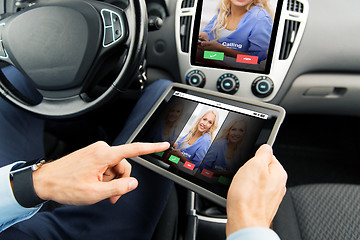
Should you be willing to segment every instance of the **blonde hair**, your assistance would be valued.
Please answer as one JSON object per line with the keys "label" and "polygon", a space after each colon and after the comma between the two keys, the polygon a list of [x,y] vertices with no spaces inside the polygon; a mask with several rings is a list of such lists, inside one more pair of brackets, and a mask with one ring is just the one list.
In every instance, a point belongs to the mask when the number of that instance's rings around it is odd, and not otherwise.
{"label": "blonde hair", "polygon": [[226,141],[229,147],[230,140],[229,139],[229,134],[231,130],[235,125],[239,123],[243,123],[244,125],[244,135],[232,148],[232,149],[227,148],[227,155],[229,151],[233,152],[230,154],[230,159],[233,159],[239,154],[240,150],[240,146],[242,143],[247,131],[247,122],[243,119],[235,119],[226,127],[224,129],[221,133],[219,137],[216,141],[218,141],[222,139],[226,139]]}
{"label": "blonde hair", "polygon": [[[220,38],[219,33],[219,31],[223,29],[227,26],[228,22],[228,16],[230,15],[231,9],[231,0],[221,0],[219,4],[218,11],[217,20],[216,18],[215,24],[212,30],[210,31],[214,34],[215,38],[213,39],[217,40]],[[246,6],[248,12],[253,6],[258,6],[262,9],[265,9],[272,19],[274,18],[274,14],[268,3],[269,0],[253,0],[248,4],[247,8]]]}
{"label": "blonde hair", "polygon": [[213,134],[216,129],[217,129],[218,125],[218,115],[217,111],[213,110],[209,110],[211,111],[208,111],[199,118],[193,126],[185,139],[180,144],[179,149],[181,149],[184,143],[188,142],[191,137],[193,137],[198,129],[198,126],[201,120],[206,114],[211,113],[215,116],[214,122],[213,123],[211,127],[205,132],[203,134],[209,133],[212,142],[213,138]]}

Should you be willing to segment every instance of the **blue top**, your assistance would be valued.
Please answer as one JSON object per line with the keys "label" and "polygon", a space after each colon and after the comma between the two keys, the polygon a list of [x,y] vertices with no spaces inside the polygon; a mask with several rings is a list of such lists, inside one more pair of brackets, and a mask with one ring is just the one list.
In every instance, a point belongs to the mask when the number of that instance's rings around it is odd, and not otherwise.
{"label": "blue top", "polygon": [[177,147],[188,160],[195,164],[195,168],[198,168],[200,164],[205,156],[211,144],[211,137],[209,133],[205,134],[195,141],[195,143],[186,148],[180,149],[181,144],[188,135],[189,133],[177,141],[178,147]]}
{"label": "blue top", "polygon": [[[273,23],[272,19],[265,9],[263,9],[258,6],[255,6],[247,12],[242,18],[239,23],[236,29],[231,34],[226,37],[216,40],[223,45],[235,50],[259,57],[259,62],[267,58],[267,53],[269,46],[272,30]],[[209,35],[210,41],[214,40],[215,37],[212,29],[217,18],[216,14],[209,23],[205,27],[203,31]]]}
{"label": "blue top", "polygon": [[227,240],[280,240],[280,239],[276,233],[272,230],[268,228],[258,227],[250,227],[252,228],[247,228],[239,230],[240,231],[235,232],[228,237]]}
{"label": "blue top", "polygon": [[212,145],[207,154],[203,162],[202,161],[201,169],[222,170],[228,170],[228,166],[226,161],[227,143],[226,139],[224,138],[217,141]]}

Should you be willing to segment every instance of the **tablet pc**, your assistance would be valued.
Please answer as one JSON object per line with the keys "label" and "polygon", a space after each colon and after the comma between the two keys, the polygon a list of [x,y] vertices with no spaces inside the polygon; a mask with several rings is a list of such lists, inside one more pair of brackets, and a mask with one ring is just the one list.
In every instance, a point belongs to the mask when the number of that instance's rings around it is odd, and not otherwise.
{"label": "tablet pc", "polygon": [[246,100],[229,95],[180,84],[172,84],[162,95],[126,143],[137,142],[156,142],[169,141],[171,146],[167,151],[131,158],[136,162],[172,180],[177,183],[198,193],[223,206],[226,206],[226,197],[232,178],[240,167],[253,156],[259,146],[266,143],[272,145],[285,115],[284,109],[278,106],[266,103]]}

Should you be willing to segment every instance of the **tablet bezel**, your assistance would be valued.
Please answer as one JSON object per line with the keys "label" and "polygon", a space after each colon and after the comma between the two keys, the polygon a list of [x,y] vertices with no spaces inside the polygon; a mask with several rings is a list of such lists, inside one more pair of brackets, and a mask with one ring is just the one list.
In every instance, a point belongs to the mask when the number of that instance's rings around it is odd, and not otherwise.
{"label": "tablet bezel", "polygon": [[[257,101],[250,100],[241,98],[204,89],[202,89],[182,84],[174,83],[167,88],[148,113],[128,140],[127,143],[131,143],[136,137],[158,108],[165,98],[173,88],[177,88],[214,96],[218,98],[220,103],[222,98],[239,102],[246,104],[255,106],[255,107],[269,110],[277,112],[277,118],[266,143],[272,146],[275,140],[278,131],[283,120],[285,116],[285,110],[279,106],[274,105]],[[131,158],[132,160],[149,169],[165,177],[170,179],[179,184],[194,191],[224,207],[226,206],[226,198],[223,197],[205,188],[167,170],[156,165],[145,159],[140,156]]]}

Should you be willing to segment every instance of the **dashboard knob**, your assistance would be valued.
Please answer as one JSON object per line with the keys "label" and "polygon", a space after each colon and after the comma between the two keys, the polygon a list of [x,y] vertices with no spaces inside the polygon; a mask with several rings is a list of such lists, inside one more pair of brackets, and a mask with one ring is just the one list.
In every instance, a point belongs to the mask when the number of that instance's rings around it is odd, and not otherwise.
{"label": "dashboard knob", "polygon": [[192,70],[194,71],[190,71],[186,76],[186,80],[189,85],[197,87],[204,87],[206,80],[205,74],[202,72],[198,70]]}
{"label": "dashboard knob", "polygon": [[253,81],[252,86],[251,88],[254,95],[260,98],[264,98],[270,95],[273,91],[274,86],[273,82],[270,78],[265,76],[260,76],[262,77],[258,77]]}
{"label": "dashboard knob", "polygon": [[230,94],[234,94],[238,91],[239,87],[239,82],[238,78],[235,75],[228,73],[220,76],[217,81],[217,88],[219,92],[227,93]]}

